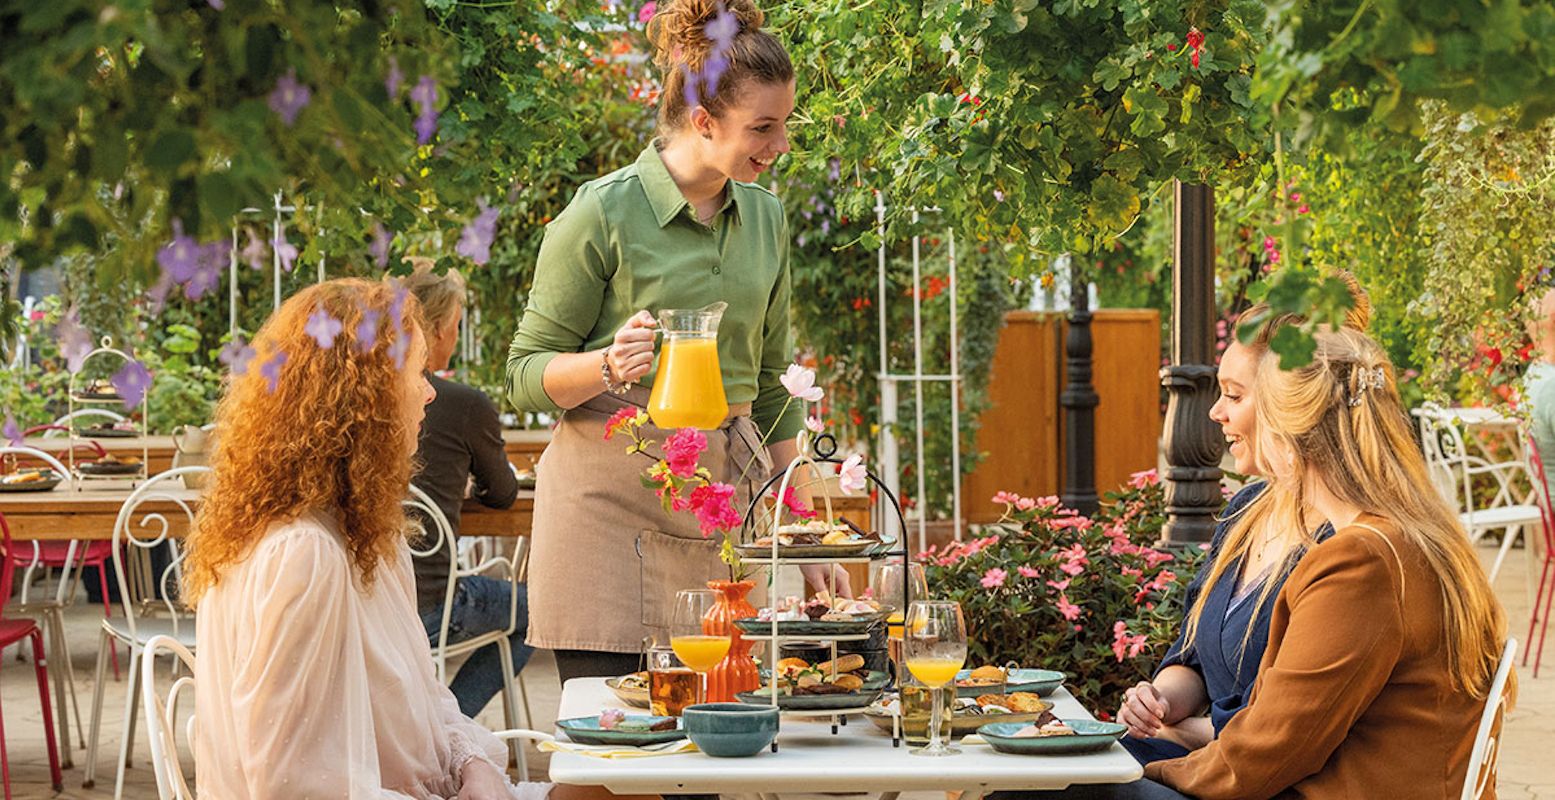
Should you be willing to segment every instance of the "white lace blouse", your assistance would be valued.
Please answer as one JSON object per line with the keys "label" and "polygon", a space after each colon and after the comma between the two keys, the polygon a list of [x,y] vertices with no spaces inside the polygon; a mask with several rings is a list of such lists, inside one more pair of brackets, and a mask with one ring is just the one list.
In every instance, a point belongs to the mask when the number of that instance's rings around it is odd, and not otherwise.
{"label": "white lace blouse", "polygon": [[[273,528],[243,561],[231,567],[199,603],[197,620],[195,761],[199,795],[224,800],[261,800],[271,798],[410,798],[428,800],[457,797],[462,766],[473,757],[506,764],[506,747],[488,731],[460,713],[455,698],[437,678],[424,628],[416,611],[412,565],[406,545],[378,567],[373,584],[364,589],[332,519],[311,515]],[[549,792],[548,784],[523,784],[510,790],[517,800],[539,800]]]}

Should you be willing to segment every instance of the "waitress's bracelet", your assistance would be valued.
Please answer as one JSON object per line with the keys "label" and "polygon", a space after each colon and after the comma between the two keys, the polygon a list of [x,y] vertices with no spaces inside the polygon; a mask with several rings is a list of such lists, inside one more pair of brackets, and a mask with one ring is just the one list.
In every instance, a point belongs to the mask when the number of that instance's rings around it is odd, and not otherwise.
{"label": "waitress's bracelet", "polygon": [[609,393],[616,395],[625,395],[633,383],[629,382],[614,383],[612,379],[612,372],[607,359],[612,346],[608,346],[602,351],[601,372],[602,382]]}

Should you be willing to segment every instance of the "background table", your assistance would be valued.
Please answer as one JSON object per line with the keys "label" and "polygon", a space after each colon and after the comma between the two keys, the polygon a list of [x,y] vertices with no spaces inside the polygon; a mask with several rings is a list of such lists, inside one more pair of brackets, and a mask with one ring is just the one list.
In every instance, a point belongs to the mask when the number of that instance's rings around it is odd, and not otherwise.
{"label": "background table", "polygon": [[[987,791],[1015,789],[1059,789],[1075,783],[1124,783],[1143,776],[1140,765],[1117,743],[1102,753],[1067,756],[1022,756],[997,753],[986,745],[964,745],[960,755],[933,758],[910,755],[908,745],[893,748],[890,737],[861,716],[854,716],[832,736],[829,722],[784,716],[781,723],[778,754],[767,751],[750,758],[713,758],[700,753],[626,759],[606,759],[564,752],[552,753],[549,778],[556,783],[602,786],[617,794],[712,793],[747,792],[880,792],[887,796],[902,791],[964,791],[963,800],[973,800]],[[570,680],[564,685],[558,719],[597,715],[602,709],[622,706],[599,677]],[[1091,715],[1062,687],[1051,696],[1058,717],[1090,719]]]}

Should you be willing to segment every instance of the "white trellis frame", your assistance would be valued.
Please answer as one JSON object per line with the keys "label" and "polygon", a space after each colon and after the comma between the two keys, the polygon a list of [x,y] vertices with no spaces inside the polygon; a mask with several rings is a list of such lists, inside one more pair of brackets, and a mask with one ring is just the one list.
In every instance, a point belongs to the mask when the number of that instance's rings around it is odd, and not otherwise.
{"label": "white trellis frame", "polygon": [[[889,359],[887,312],[888,286],[885,218],[887,210],[882,193],[877,190],[875,208],[877,227],[881,242],[877,255],[877,306],[879,334],[881,422],[877,443],[880,473],[893,493],[900,495],[900,453],[895,431],[898,420],[899,386],[904,383],[912,385],[914,394],[917,522],[918,551],[927,549],[926,483],[924,441],[924,388],[927,383],[948,383],[951,394],[951,436],[952,513],[955,541],[962,540],[960,415],[959,406],[962,377],[959,371],[959,340],[956,241],[954,229],[947,229],[947,258],[950,350],[948,374],[925,374],[923,364],[922,280],[921,236],[915,228],[920,219],[920,208],[911,208],[911,217],[915,227],[911,241],[913,320],[913,364],[911,373],[893,373]],[[883,536],[893,536],[897,522],[895,516],[878,507],[875,518],[881,521]],[[938,206],[921,209],[923,213],[940,213]]]}
{"label": "white trellis frame", "polygon": [[[232,225],[229,255],[228,293],[229,307],[229,336],[235,336],[237,331],[239,255],[240,250],[238,242],[242,218],[262,218],[267,212],[263,209],[248,207],[238,212]],[[275,244],[281,237],[283,214],[295,216],[298,210],[296,206],[282,204],[282,192],[278,191],[273,196],[270,245],[272,256],[272,275],[273,293],[272,312],[279,309],[282,299],[281,275],[282,271],[281,258]],[[317,267],[317,282],[322,283],[326,278],[326,256],[321,254]]]}

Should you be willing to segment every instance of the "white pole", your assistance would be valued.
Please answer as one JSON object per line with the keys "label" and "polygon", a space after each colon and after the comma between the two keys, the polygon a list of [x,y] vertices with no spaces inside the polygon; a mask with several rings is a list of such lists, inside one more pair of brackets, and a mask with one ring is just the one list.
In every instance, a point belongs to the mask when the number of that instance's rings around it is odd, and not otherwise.
{"label": "white pole", "polygon": [[232,239],[229,262],[229,338],[236,337],[236,327],[238,288],[238,238],[239,228],[235,223],[232,228]]}
{"label": "white pole", "polygon": [[921,238],[916,227],[919,220],[919,212],[915,207],[911,212],[914,230],[911,242],[912,254],[912,286],[914,341],[914,375],[917,493],[918,548],[920,552],[927,549],[926,536],[926,517],[928,505],[926,494],[926,455],[924,449],[924,416],[922,332],[921,305],[920,244]]}
{"label": "white pole", "polygon": [[959,542],[963,537],[963,524],[961,508],[960,438],[959,411],[961,380],[959,369],[959,357],[957,271],[955,230],[952,226],[947,232],[950,309],[949,323],[950,331],[950,384],[952,447],[952,476],[954,539]]}
{"label": "white pole", "polygon": [[[885,208],[882,194],[877,190],[875,194],[876,204],[877,230],[881,241],[877,255],[877,311],[879,338],[879,376],[881,395],[880,428],[878,435],[879,461],[879,474],[892,494],[899,499],[901,494],[898,445],[895,437],[898,411],[898,388],[890,373],[886,312],[887,294],[885,227]],[[886,506],[887,498],[883,496],[879,498],[877,517],[884,538],[904,541],[905,531],[899,530],[896,512]]]}
{"label": "white pole", "polygon": [[275,213],[273,227],[272,246],[273,260],[273,312],[278,311],[281,300],[281,259],[279,248],[282,237],[281,224],[281,192],[277,191],[274,197],[274,205]]}

